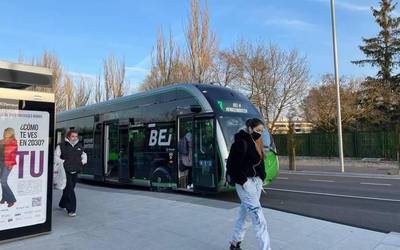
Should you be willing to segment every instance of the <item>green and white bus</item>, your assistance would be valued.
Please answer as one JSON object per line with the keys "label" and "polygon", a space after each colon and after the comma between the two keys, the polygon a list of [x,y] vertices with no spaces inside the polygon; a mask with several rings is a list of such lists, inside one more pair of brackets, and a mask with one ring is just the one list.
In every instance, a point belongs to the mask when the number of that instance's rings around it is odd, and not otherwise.
{"label": "green and white bus", "polygon": [[[199,192],[217,192],[229,189],[225,179],[225,166],[234,135],[243,126],[248,118],[261,117],[259,112],[245,96],[238,92],[228,88],[205,84],[178,84],[83,107],[74,110],[58,113],[56,119],[56,135],[57,143],[61,142],[69,129],[74,129],[78,131],[88,157],[88,163],[79,177],[83,179],[88,179],[105,182],[113,182],[145,186],[155,189],[163,189],[167,188]],[[274,179],[278,175],[279,166],[275,146],[267,129],[263,136],[266,153],[265,165],[267,172],[266,184]]]}

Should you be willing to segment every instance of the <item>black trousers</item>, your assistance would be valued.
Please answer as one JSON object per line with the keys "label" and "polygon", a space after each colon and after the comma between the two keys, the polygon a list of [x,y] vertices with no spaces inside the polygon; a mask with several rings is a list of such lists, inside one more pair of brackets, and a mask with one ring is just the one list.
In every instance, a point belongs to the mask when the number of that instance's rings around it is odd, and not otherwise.
{"label": "black trousers", "polygon": [[76,212],[76,199],[75,192],[74,190],[76,185],[77,179],[77,173],[72,174],[67,172],[66,171],[67,183],[66,181],[66,186],[63,191],[63,193],[61,199],[59,203],[59,207],[64,208],[66,209],[68,213],[72,213]]}
{"label": "black trousers", "polygon": [[189,186],[191,184],[193,184],[193,179],[192,174],[193,176],[193,171],[192,167],[189,167],[188,170],[188,182]]}

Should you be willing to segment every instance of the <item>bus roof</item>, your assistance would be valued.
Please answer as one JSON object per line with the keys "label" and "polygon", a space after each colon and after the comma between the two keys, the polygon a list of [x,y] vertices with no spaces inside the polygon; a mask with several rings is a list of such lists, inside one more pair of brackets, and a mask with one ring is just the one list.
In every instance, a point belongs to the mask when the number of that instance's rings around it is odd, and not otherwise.
{"label": "bus roof", "polygon": [[[196,98],[198,102],[201,106],[204,112],[211,112],[213,111],[211,106],[201,91],[197,86],[202,85],[209,85],[210,87],[213,85],[205,84],[194,84],[187,83],[183,84],[176,84],[167,86],[134,94],[98,103],[85,106],[75,109],[61,112],[57,114],[57,121],[62,121],[99,114],[102,114],[115,111],[120,110],[120,107],[127,103],[143,98],[165,93],[177,90],[181,90]],[[145,104],[146,105],[150,105],[153,103]]]}

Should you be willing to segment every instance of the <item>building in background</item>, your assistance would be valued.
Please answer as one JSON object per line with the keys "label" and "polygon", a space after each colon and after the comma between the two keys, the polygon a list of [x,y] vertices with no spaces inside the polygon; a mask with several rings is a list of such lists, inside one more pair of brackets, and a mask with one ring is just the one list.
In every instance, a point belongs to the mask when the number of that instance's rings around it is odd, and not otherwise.
{"label": "building in background", "polygon": [[[296,134],[300,134],[309,133],[313,130],[315,126],[311,123],[300,119],[296,119],[294,122],[294,129]],[[274,127],[271,129],[273,134],[287,134],[289,130],[289,121],[287,118],[283,118],[275,123]]]}

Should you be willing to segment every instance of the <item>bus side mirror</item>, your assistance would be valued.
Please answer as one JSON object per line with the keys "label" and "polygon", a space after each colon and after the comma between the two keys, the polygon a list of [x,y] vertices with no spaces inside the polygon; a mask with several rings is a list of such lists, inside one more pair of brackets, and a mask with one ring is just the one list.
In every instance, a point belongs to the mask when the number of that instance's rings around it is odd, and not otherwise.
{"label": "bus side mirror", "polygon": [[202,111],[202,109],[200,105],[190,105],[190,108],[191,112],[198,113]]}

